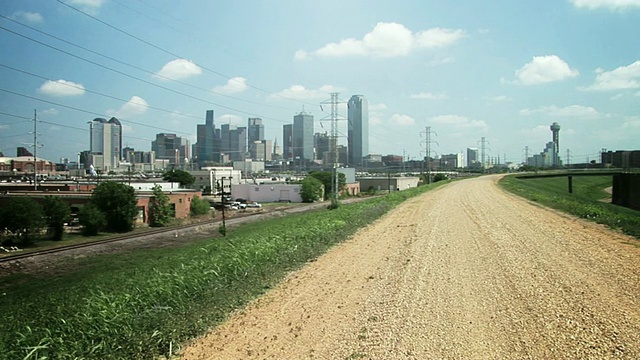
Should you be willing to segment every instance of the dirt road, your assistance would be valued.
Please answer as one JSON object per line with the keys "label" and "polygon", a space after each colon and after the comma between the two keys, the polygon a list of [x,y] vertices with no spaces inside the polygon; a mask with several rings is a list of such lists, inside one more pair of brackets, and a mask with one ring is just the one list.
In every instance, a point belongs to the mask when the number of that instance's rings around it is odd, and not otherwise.
{"label": "dirt road", "polygon": [[453,183],[409,201],[347,242],[334,248],[316,261],[289,276],[281,285],[184,350],[183,359],[563,359],[640,359],[640,248],[630,244],[638,241],[606,230],[602,227],[540,208],[499,190],[495,184],[497,177],[483,177]]}

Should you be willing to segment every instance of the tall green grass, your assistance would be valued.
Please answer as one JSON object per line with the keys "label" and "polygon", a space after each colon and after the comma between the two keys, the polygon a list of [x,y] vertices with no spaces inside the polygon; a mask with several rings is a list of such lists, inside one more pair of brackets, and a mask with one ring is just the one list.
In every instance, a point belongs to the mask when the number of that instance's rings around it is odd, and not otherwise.
{"label": "tall green grass", "polygon": [[499,184],[509,191],[515,194],[549,207],[586,219],[600,223],[628,234],[640,238],[640,211],[633,210],[612,204],[606,200],[611,196],[605,189],[612,186],[612,176],[573,176],[573,193],[568,193],[568,179],[564,177],[543,177],[531,178],[515,176],[505,176]]}
{"label": "tall green grass", "polygon": [[245,225],[231,231],[225,239],[218,238],[177,248],[140,251],[122,255],[99,256],[70,264],[76,270],[57,277],[0,285],[0,359],[151,359],[169,355],[170,348],[176,349],[186,340],[202,334],[209,328],[225,319],[229,314],[277,283],[286,273],[323,253],[331,246],[345,239],[401,202],[428,189],[421,187],[353,204],[346,204],[333,211],[321,210]]}

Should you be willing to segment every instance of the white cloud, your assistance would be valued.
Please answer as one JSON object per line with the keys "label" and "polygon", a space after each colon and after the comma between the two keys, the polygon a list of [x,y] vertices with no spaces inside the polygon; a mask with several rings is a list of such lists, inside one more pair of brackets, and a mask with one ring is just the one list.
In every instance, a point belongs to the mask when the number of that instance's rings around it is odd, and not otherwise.
{"label": "white cloud", "polygon": [[119,118],[127,118],[138,115],[144,114],[147,110],[149,106],[147,102],[142,98],[138,96],[132,96],[128,102],[124,104],[117,110],[110,109],[106,111],[107,115],[112,116]]}
{"label": "white cloud", "polygon": [[453,129],[470,129],[483,132],[486,132],[489,128],[485,121],[468,118],[469,117],[453,114],[446,115],[442,115],[431,118],[430,121],[434,123],[439,124],[445,125]]}
{"label": "white cloud", "polygon": [[516,76],[520,84],[527,85],[532,85],[563,80],[569,78],[575,77],[579,75],[578,71],[574,69],[571,69],[567,63],[556,55],[550,55],[548,56],[535,56],[532,61],[526,64],[520,69],[516,71]]}
{"label": "white cloud", "polygon": [[394,125],[405,126],[410,126],[415,124],[415,119],[407,115],[401,114],[393,114],[389,120],[390,123]]}
{"label": "white cloud", "polygon": [[594,84],[593,84],[580,90],[593,91],[605,91],[614,90],[635,89],[640,88],[640,60],[626,66],[621,66],[611,71],[605,71],[600,68],[596,69],[596,78]]}
{"label": "white cloud", "polygon": [[216,124],[224,125],[225,124],[229,124],[239,126],[243,126],[245,125],[244,118],[237,115],[229,114],[223,114],[225,115],[218,116],[215,121]]}
{"label": "white cloud", "polygon": [[171,61],[164,65],[162,69],[156,74],[156,77],[162,80],[172,79],[179,80],[187,78],[195,75],[199,75],[202,73],[202,69],[191,61],[184,59],[176,59]]}
{"label": "white cloud", "polygon": [[12,18],[18,20],[20,20],[26,22],[35,24],[36,23],[41,23],[44,19],[42,15],[38,13],[29,12],[23,11],[18,11],[13,13]]}
{"label": "white cloud", "polygon": [[409,97],[412,99],[437,100],[445,100],[450,98],[446,92],[440,93],[422,92],[417,94],[413,94]]}
{"label": "white cloud", "polygon": [[75,96],[84,94],[85,90],[82,84],[76,83],[60,79],[55,81],[49,80],[44,83],[40,87],[37,91],[41,93],[53,96]]}
{"label": "white cloud", "polygon": [[418,32],[415,36],[416,46],[422,48],[429,48],[444,47],[454,43],[466,36],[466,32],[460,29],[452,30],[453,29],[435,28],[434,28]]}
{"label": "white cloud", "polygon": [[634,7],[640,7],[640,0],[570,0],[574,5],[579,8],[587,8],[591,10],[601,8],[606,8],[612,10],[621,10]]}
{"label": "white cloud", "polygon": [[409,55],[414,50],[420,48],[435,48],[449,46],[466,36],[466,31],[459,29],[434,28],[414,33],[401,24],[392,22],[390,23],[378,22],[372,31],[364,35],[362,39],[348,38],[328,44],[314,51],[310,52],[299,50],[293,55],[296,60],[302,60],[309,59],[314,56],[321,57],[371,56],[376,57],[396,57]]}
{"label": "white cloud", "polygon": [[50,108],[48,109],[43,111],[43,113],[50,115],[58,115],[59,113],[60,112],[56,109],[54,108]]}
{"label": "white cloud", "polygon": [[77,7],[81,10],[91,15],[97,15],[100,7],[104,4],[105,0],[70,0],[66,2],[70,5]]}
{"label": "white cloud", "polygon": [[622,129],[625,129],[640,130],[640,117],[636,116],[631,116],[629,117],[625,117],[623,124],[621,126]]}
{"label": "white cloud", "polygon": [[289,88],[281,91],[275,94],[270,95],[269,98],[274,99],[283,99],[283,98],[299,100],[310,100],[327,99],[330,97],[330,93],[335,92],[341,92],[342,89],[335,87],[331,85],[324,85],[317,89],[308,89],[301,85],[293,85]]}
{"label": "white cloud", "polygon": [[224,94],[234,94],[242,92],[248,89],[247,79],[242,77],[235,77],[228,80],[226,84],[222,86],[217,86],[213,89],[216,92]]}
{"label": "white cloud", "polygon": [[597,119],[603,115],[594,108],[588,106],[574,105],[561,108],[556,106],[545,106],[535,109],[530,109],[526,108],[519,111],[519,114],[523,116],[528,116],[536,114],[542,114],[550,117],[563,118]]}

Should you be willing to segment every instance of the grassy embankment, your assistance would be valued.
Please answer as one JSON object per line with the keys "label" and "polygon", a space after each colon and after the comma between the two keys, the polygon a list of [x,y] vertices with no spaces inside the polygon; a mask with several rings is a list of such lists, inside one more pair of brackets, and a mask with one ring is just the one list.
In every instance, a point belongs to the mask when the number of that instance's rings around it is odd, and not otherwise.
{"label": "grassy embankment", "polygon": [[612,176],[573,176],[573,193],[568,193],[568,182],[567,177],[548,177],[530,178],[515,176],[507,176],[500,181],[500,185],[509,191],[518,195],[546,206],[583,218],[603,224],[640,239],[640,212],[611,204],[608,200],[611,196],[605,189],[612,186]]}
{"label": "grassy embankment", "polygon": [[367,225],[404,200],[444,182],[434,185],[403,191],[353,204],[343,205],[335,211],[321,210],[243,225],[229,233],[226,239],[199,241],[179,248],[138,251],[126,254],[91,257],[68,264],[74,271],[48,279],[22,277],[20,282],[0,282],[0,359],[152,359],[167,355],[186,340],[200,335],[223,320],[231,313],[276,284],[290,271],[325,252],[330,247],[346,239],[358,229]]}

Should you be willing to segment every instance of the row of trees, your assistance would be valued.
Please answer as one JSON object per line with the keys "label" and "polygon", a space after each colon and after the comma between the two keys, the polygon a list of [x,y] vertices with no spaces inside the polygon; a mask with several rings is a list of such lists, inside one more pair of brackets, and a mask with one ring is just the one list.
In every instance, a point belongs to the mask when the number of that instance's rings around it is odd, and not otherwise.
{"label": "row of trees", "polygon": [[[0,234],[11,243],[15,242],[24,245],[29,245],[39,239],[62,240],[65,233],[65,224],[71,221],[71,209],[68,203],[58,196],[47,196],[41,201],[37,201],[31,198],[21,197],[12,198],[6,205],[0,208]],[[86,236],[94,236],[103,231],[115,233],[123,233],[133,230],[139,212],[134,188],[122,183],[108,181],[98,184],[92,193],[90,200],[78,211],[78,221],[81,227],[82,234]],[[153,196],[149,204],[150,226],[162,227],[171,225],[175,218],[174,209],[169,198],[157,184],[153,189]],[[207,201],[198,197],[194,197],[191,202],[190,214],[198,216],[210,214],[210,206]]]}

